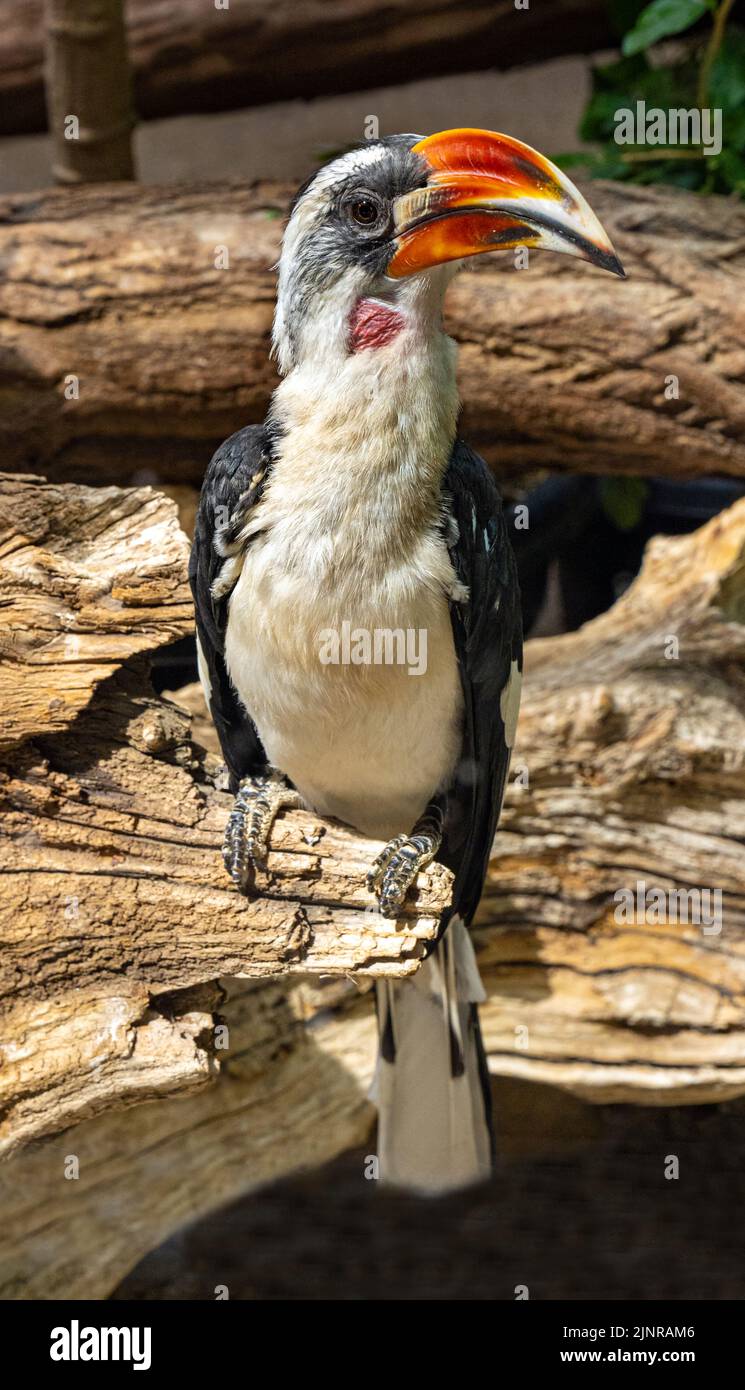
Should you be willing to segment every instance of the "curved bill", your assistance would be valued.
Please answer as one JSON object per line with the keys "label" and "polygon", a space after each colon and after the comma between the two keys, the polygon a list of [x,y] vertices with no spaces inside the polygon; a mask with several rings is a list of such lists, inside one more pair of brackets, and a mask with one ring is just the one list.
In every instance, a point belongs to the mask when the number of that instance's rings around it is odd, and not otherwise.
{"label": "curved bill", "polygon": [[427,137],[413,147],[431,168],[426,186],[400,196],[394,203],[395,250],[386,272],[393,278],[402,278],[441,263],[488,251],[522,246],[543,248],[578,256],[622,277],[626,275],[603,227],[578,189],[554,164],[531,147],[511,137],[482,129],[453,129]]}

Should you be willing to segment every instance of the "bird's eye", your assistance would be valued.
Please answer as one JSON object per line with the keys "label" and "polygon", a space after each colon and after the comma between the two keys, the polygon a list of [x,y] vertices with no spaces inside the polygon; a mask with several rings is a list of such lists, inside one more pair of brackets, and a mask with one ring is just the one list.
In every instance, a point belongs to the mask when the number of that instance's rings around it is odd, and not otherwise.
{"label": "bird's eye", "polygon": [[368,227],[374,224],[378,219],[379,213],[379,209],[373,200],[365,197],[361,197],[354,200],[351,205],[350,209],[353,220],[362,226]]}
{"label": "bird's eye", "polygon": [[348,222],[361,231],[371,233],[377,233],[384,229],[388,221],[388,212],[387,205],[376,194],[366,191],[361,191],[349,194],[343,201],[343,212]]}

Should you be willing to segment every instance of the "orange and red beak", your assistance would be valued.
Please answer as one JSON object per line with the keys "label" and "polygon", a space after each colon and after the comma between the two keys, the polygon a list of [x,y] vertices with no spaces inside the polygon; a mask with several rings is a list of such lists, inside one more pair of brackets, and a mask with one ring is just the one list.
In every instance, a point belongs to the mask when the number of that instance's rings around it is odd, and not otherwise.
{"label": "orange and red beak", "polygon": [[409,276],[438,264],[487,251],[521,246],[545,248],[578,256],[622,277],[625,273],[606,233],[579,190],[555,165],[532,148],[511,137],[485,130],[464,128],[445,131],[420,140],[413,148],[431,168],[426,186],[401,196],[394,203],[395,250],[386,273],[395,279]]}

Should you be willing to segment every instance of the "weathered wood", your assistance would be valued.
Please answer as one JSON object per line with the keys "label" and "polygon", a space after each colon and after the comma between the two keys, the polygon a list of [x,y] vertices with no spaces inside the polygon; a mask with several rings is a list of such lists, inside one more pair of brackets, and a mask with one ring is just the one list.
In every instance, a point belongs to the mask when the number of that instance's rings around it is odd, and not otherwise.
{"label": "weathered wood", "polygon": [[[575,633],[527,645],[526,684],[510,789],[478,918],[490,927],[482,936],[480,962],[490,990],[483,1017],[491,1066],[500,1073],[556,1083],[587,1099],[658,1104],[720,1100],[745,1093],[745,521],[744,500],[689,537],[657,539],[649,546],[640,578],[610,611]],[[657,921],[654,909],[618,921],[617,890],[635,891],[641,882],[649,889],[721,891],[721,923],[717,932],[713,898],[700,900],[702,921],[686,921],[682,904]],[[521,769],[528,769],[528,786],[520,785]]]}
{"label": "weathered wood", "polygon": [[[482,961],[491,997],[485,1011],[487,1044],[495,1070],[553,1082],[591,1097],[642,1100],[710,1099],[745,1091],[743,1020],[745,877],[740,841],[744,821],[742,688],[744,503],[690,539],[657,542],[633,591],[608,614],[574,635],[528,644],[528,678],[516,766],[482,908]],[[3,1003],[5,1008],[4,1135],[8,1145],[141,1095],[186,1089],[207,1079],[216,1064],[206,1017],[210,982],[223,975],[267,976],[298,970],[334,975],[404,974],[415,969],[447,898],[448,875],[434,867],[421,877],[419,894],[396,925],[380,919],[363,880],[376,845],[298,811],[280,818],[258,900],[236,895],[225,876],[218,849],[230,798],[212,785],[219,760],[189,743],[189,713],[149,695],[144,671],[130,663],[105,683],[93,666],[89,702],[50,731],[43,700],[37,735],[6,752],[3,769]],[[723,931],[715,936],[685,922],[648,926],[614,921],[614,893],[640,880],[667,888],[695,885],[723,889]],[[55,515],[82,516],[100,491],[10,481],[28,532],[35,503],[54,537]],[[168,551],[162,528],[146,527],[137,563],[147,589]],[[80,526],[75,559],[83,574],[102,547],[101,530]],[[118,499],[112,489],[99,516],[133,515],[126,501],[161,501],[146,489]],[[57,586],[55,567],[41,549],[36,555],[36,588]],[[141,631],[124,626],[117,659],[141,649]],[[46,644],[54,683],[63,657],[51,639]],[[161,995],[178,1021],[169,1036]],[[675,636],[679,659],[667,661],[664,647]],[[33,704],[27,701],[26,728],[33,726]],[[151,642],[174,628],[152,628]]]}
{"label": "weathered wood", "polygon": [[[519,10],[512,0],[388,0],[281,0],[269,6],[262,0],[230,0],[229,6],[194,0],[128,0],[127,17],[137,108],[143,118],[206,110],[219,110],[347,91],[365,90],[443,73],[508,67],[558,55],[598,49],[613,39],[607,15],[597,0],[560,0]],[[46,124],[42,80],[43,0],[0,0],[0,135],[43,129]]]}
{"label": "weathered wood", "polygon": [[206,1081],[216,1058],[198,987],[223,975],[271,977],[298,970],[326,975],[404,975],[416,969],[449,896],[450,874],[435,864],[419,878],[418,890],[397,922],[383,919],[365,885],[366,871],[381,846],[302,812],[289,812],[277,823],[267,867],[256,883],[261,897],[248,900],[233,889],[223,867],[219,846],[232,799],[209,784],[205,767],[188,743],[189,717],[142,694],[144,679],[128,671],[111,680],[66,734],[32,742],[6,757],[0,772],[4,840],[0,897],[2,1037],[11,1048],[2,1071],[0,1150],[40,1132],[63,1128],[72,1118],[145,1093],[168,1093]]}
{"label": "weathered wood", "polygon": [[134,123],[124,19],[123,0],[47,0],[45,33],[46,43],[45,85],[53,154],[52,172],[56,181],[65,184],[134,179],[134,163],[131,134]]}
{"label": "weathered wood", "polygon": [[[0,881],[2,994],[2,1112],[6,1148],[26,1146],[0,1169],[1,1297],[103,1297],[145,1252],[185,1222],[274,1177],[329,1158],[368,1135],[373,1114],[366,1096],[376,1054],[373,1007],[343,974],[413,967],[423,941],[408,916],[386,940],[374,926],[363,941],[361,871],[375,847],[340,829],[294,812],[278,821],[262,900],[247,904],[222,881],[218,845],[226,798],[209,783],[217,761],[188,742],[188,715],[148,696],[140,657],[94,691],[88,705],[66,729],[21,744],[5,755],[3,877]],[[479,962],[489,997],[482,1011],[491,1068],[497,1073],[550,1082],[587,1099],[669,1104],[745,1095],[745,505],[742,501],[691,537],[655,541],[638,581],[611,611],[575,634],[528,643],[526,693],[510,788],[480,913]],[[649,885],[722,888],[722,931],[707,935],[697,923],[615,921],[614,893],[640,879]],[[256,968],[269,976],[236,986],[217,977]],[[340,891],[349,903],[342,930],[332,927]],[[79,1160],[79,1178],[66,1182],[70,1156]],[[304,904],[304,918],[291,919],[290,901]]]}
{"label": "weathered wood", "polygon": [[[184,1224],[236,1196],[292,1171],[319,1166],[347,1148],[364,1143],[374,1121],[374,1110],[367,1098],[376,1029],[369,998],[351,1003],[341,1016],[326,1009],[335,1002],[333,991],[290,979],[270,982],[228,982],[220,1011],[227,1030],[216,1083],[185,1097],[144,1104],[86,1119],[64,1133],[32,1146],[0,1166],[0,1298],[103,1298],[144,1254]],[[78,1176],[71,1177],[71,1158],[78,1160]]]}
{"label": "weathered wood", "polygon": [[4,617],[0,640],[0,749],[34,734],[40,735],[67,727],[90,700],[93,690],[128,658],[191,632],[194,612],[185,571],[189,544],[177,526],[175,505],[152,489],[74,488],[42,484],[34,477],[0,475],[0,606]]}
{"label": "weathered wood", "polygon": [[0,1151],[112,1104],[191,1087],[207,1079],[215,1065],[209,1014],[210,982],[223,975],[274,976],[296,969],[328,975],[404,975],[416,969],[449,898],[451,874],[438,864],[425,871],[398,922],[382,919],[364,876],[380,845],[302,812],[286,814],[277,825],[266,870],[256,881],[262,896],[249,901],[231,887],[219,851],[231,798],[212,784],[218,761],[205,761],[189,742],[189,715],[153,697],[144,663],[132,664],[133,654],[190,631],[193,620],[185,583],[185,539],[176,526],[174,504],[151,491],[45,486],[32,479],[6,479],[0,593],[10,617],[10,640],[0,655],[0,689],[10,711],[9,745],[0,765],[3,852],[0,867],[0,1039]]}
{"label": "weathered wood", "polygon": [[[240,185],[172,189],[99,187],[9,198],[0,202],[0,253],[6,272],[0,288],[0,360],[4,405],[0,436],[6,465],[86,481],[199,481],[215,444],[243,424],[263,418],[275,378],[268,352],[277,251],[288,190],[276,184]],[[459,344],[464,433],[504,475],[540,467],[685,476],[712,472],[745,476],[745,419],[741,309],[745,288],[745,211],[739,203],[680,192],[596,184],[590,194],[630,273],[625,283],[568,257],[534,252],[528,269],[517,271],[510,254],[477,257],[451,288],[446,321]],[[678,378],[678,398],[665,396],[669,377]]]}

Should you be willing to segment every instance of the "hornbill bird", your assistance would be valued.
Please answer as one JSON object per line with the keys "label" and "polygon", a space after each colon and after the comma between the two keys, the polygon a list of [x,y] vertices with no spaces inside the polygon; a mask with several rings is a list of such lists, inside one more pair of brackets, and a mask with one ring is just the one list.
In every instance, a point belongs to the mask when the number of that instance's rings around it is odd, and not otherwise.
{"label": "hornbill bird", "polygon": [[[273,342],[281,377],[264,424],[241,429],[216,450],[203,485],[189,572],[196,608],[199,671],[236,795],[222,854],[237,888],[249,892],[256,867],[264,862],[272,822],[282,807],[305,805],[387,843],[366,880],[382,914],[395,918],[419,871],[435,857],[454,872],[453,894],[436,945],[413,978],[376,985],[380,1045],[376,1084],[380,1177],[428,1191],[463,1184],[488,1174],[492,1149],[488,1076],[475,1006],[484,997],[468,929],[479,901],[504,790],[519,705],[522,624],[515,566],[497,488],[485,463],[457,435],[456,345],[442,330],[445,288],[465,257],[494,249],[527,246],[567,252],[623,276],[609,239],[582,195],[556,166],[517,139],[478,129],[455,129],[427,137],[401,135],[370,141],[323,166],[300,188],[290,211],[280,258]],[[427,660],[412,668],[393,645],[353,647],[348,660],[328,660],[328,633],[417,635]]]}

